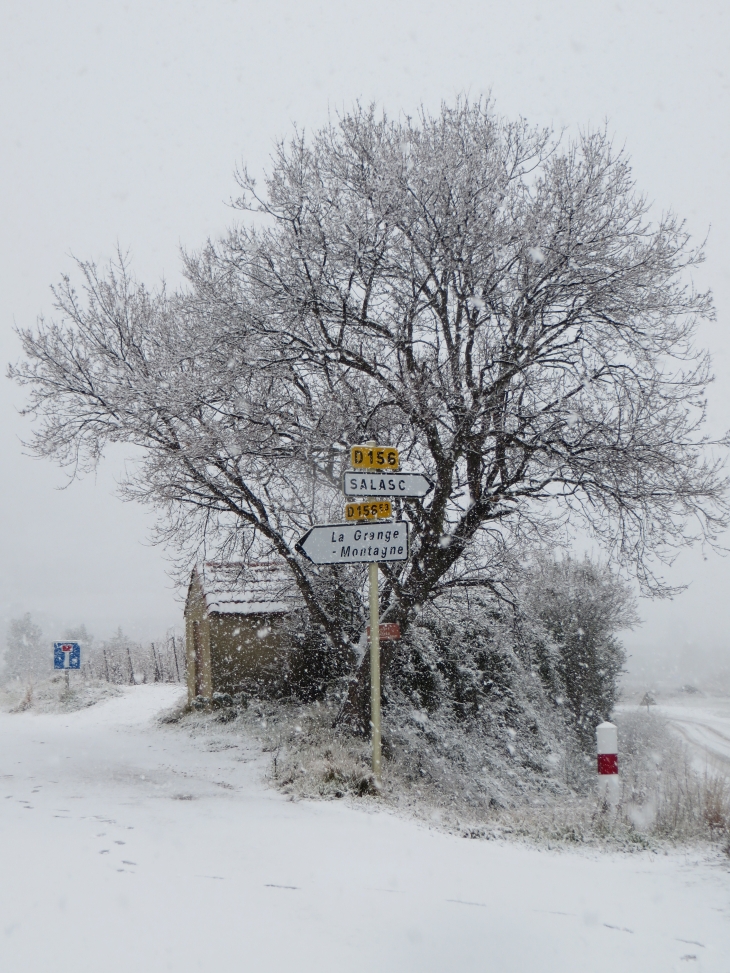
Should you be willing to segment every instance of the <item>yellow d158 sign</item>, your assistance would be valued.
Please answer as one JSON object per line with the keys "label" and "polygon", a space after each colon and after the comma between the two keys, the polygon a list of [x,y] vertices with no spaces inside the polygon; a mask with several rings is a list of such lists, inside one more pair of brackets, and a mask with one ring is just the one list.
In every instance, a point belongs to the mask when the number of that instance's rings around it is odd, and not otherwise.
{"label": "yellow d158 sign", "polygon": [[383,518],[387,518],[392,516],[392,505],[390,501],[371,501],[367,502],[351,503],[346,505],[345,510],[345,517],[346,521],[359,520],[367,520]]}
{"label": "yellow d158 sign", "polygon": [[356,469],[371,469],[396,470],[399,466],[399,453],[397,449],[389,447],[361,445],[351,447],[351,466]]}

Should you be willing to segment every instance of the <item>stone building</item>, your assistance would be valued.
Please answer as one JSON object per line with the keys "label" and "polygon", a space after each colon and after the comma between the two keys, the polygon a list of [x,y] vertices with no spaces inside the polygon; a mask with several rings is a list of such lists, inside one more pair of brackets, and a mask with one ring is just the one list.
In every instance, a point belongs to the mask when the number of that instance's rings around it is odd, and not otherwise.
{"label": "stone building", "polygon": [[245,693],[265,696],[271,694],[286,675],[288,656],[293,647],[295,633],[301,630],[303,601],[289,572],[278,563],[257,563],[246,565],[236,562],[222,563],[206,562],[194,568],[188,590],[185,609],[188,699],[198,696],[209,698],[215,693]]}

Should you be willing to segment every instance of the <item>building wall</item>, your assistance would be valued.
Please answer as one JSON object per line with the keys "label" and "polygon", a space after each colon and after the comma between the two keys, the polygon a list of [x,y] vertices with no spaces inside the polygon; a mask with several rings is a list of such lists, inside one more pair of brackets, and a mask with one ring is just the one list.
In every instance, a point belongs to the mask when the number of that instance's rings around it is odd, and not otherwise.
{"label": "building wall", "polygon": [[282,682],[286,671],[288,653],[291,647],[291,637],[287,616],[272,614],[243,615],[219,614],[212,612],[209,617],[211,673],[213,691],[234,693],[242,691],[264,696],[271,695]]}
{"label": "building wall", "polygon": [[198,695],[210,698],[213,691],[211,673],[210,626],[204,596],[197,572],[194,572],[192,578],[185,609],[187,680],[188,702]]}

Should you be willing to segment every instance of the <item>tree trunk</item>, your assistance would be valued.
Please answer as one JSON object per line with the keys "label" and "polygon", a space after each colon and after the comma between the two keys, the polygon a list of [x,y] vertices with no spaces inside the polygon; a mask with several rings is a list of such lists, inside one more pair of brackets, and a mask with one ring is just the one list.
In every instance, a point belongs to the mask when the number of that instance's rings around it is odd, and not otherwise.
{"label": "tree trunk", "polygon": [[[336,726],[345,726],[353,732],[364,736],[370,734],[371,714],[370,652],[369,645],[354,677],[349,684],[347,695],[335,721]],[[399,640],[381,640],[381,707],[383,703],[383,688],[397,669],[400,654],[398,650]]]}

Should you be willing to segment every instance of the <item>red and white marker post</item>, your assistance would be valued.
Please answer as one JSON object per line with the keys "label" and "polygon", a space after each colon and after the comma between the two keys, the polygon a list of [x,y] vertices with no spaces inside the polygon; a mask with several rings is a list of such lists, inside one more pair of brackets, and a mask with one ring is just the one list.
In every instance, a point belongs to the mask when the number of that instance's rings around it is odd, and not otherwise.
{"label": "red and white marker post", "polygon": [[602,722],[596,729],[597,749],[598,791],[599,795],[612,806],[617,806],[619,798],[618,756],[617,733],[617,727],[609,722]]}

